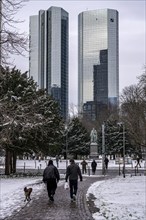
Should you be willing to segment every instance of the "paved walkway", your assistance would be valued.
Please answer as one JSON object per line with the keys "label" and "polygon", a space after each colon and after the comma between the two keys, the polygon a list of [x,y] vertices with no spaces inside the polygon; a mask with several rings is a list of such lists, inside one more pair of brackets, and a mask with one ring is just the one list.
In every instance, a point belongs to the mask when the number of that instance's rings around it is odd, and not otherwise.
{"label": "paved walkway", "polygon": [[63,185],[59,186],[56,191],[55,198],[54,196],[55,201],[53,202],[49,202],[47,195],[47,193],[45,187],[42,191],[41,196],[40,194],[39,199],[34,199],[29,203],[22,208],[19,212],[14,213],[11,217],[5,218],[7,220],[92,220],[92,213],[98,209],[94,207],[93,202],[93,196],[91,195],[92,199],[91,197],[88,203],[86,200],[86,194],[88,189],[93,182],[109,177],[84,177],[82,182],[79,182],[77,198],[76,202],[71,202],[70,199],[69,194],[69,190],[65,190]]}

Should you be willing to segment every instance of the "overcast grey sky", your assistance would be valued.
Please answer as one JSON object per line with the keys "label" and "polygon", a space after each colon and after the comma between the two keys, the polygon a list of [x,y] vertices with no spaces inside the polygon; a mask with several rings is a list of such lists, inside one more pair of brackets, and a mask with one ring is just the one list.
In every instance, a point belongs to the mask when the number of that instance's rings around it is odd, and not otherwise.
{"label": "overcast grey sky", "polygon": [[[88,10],[92,10],[104,8],[116,9],[119,13],[119,78],[120,94],[124,87],[137,83],[137,76],[141,75],[143,71],[143,67],[145,63],[145,48],[146,50],[145,40],[146,10],[145,12],[146,5],[145,0],[139,0],[107,1],[102,0],[88,1],[79,0],[75,1],[68,0],[64,1],[36,0],[29,0],[25,2],[25,6],[18,12],[16,16],[21,20],[25,21],[19,25],[20,32],[24,32],[29,33],[29,16],[33,15],[37,15],[39,10],[42,9],[46,10],[52,6],[56,6],[61,7],[69,13],[69,103],[77,104],[78,66],[78,32],[78,14],[84,11]],[[19,56],[15,58],[15,63],[17,68],[23,71],[28,70],[28,66],[29,62],[28,58],[24,58]]]}

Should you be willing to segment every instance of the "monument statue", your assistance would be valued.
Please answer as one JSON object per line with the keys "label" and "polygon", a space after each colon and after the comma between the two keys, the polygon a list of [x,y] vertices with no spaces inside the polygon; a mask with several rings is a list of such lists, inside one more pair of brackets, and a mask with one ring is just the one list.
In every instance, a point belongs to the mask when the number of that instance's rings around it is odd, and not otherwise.
{"label": "monument statue", "polygon": [[90,135],[90,139],[91,143],[97,143],[97,131],[93,128],[91,131]]}

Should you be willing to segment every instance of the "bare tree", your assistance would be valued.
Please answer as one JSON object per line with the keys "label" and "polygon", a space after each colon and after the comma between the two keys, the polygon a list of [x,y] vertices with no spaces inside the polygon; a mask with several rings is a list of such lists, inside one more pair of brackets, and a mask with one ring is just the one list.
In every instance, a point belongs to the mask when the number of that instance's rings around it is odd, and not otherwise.
{"label": "bare tree", "polygon": [[3,66],[10,64],[8,61],[8,60],[10,57],[10,55],[24,55],[24,51],[28,50],[27,49],[28,42],[28,38],[25,33],[19,33],[19,32],[16,27],[16,23],[17,24],[23,21],[16,20],[15,15],[23,6],[23,2],[25,1],[19,0],[14,0],[16,1],[10,0],[0,0],[0,67]]}
{"label": "bare tree", "polygon": [[136,85],[132,85],[130,86],[125,88],[122,93],[121,98],[121,108],[122,114],[121,112],[122,118],[122,120],[126,123],[131,140],[132,144],[139,150],[144,147],[145,149],[146,145],[146,72],[145,72],[139,77],[139,81]]}
{"label": "bare tree", "polygon": [[143,95],[143,101],[144,99],[146,103],[146,65],[144,66],[144,70],[142,74],[142,76],[141,74],[138,78],[139,80],[139,85],[142,89]]}
{"label": "bare tree", "polygon": [[69,107],[69,111],[70,117],[76,117],[78,114],[78,109],[77,105],[76,105],[72,103],[71,103]]}

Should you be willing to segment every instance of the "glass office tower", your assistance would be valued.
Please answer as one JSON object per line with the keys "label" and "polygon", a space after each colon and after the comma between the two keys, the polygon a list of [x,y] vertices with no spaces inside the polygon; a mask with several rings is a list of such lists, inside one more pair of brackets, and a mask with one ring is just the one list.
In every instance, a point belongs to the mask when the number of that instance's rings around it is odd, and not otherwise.
{"label": "glass office tower", "polygon": [[30,50],[29,55],[29,72],[30,76],[32,76],[34,80],[34,81],[38,83],[38,16],[36,15],[30,17],[29,26],[29,46]]}
{"label": "glass office tower", "polygon": [[119,92],[119,65],[118,28],[118,11],[111,9],[98,9],[100,10],[87,11],[80,13],[78,17],[78,102],[79,108],[82,113],[83,109],[83,106],[86,107],[86,103],[90,103],[94,102],[94,104],[98,102],[104,105],[111,106],[111,105],[118,106]]}
{"label": "glass office tower", "polygon": [[[40,10],[37,20],[38,20],[38,32],[35,33],[38,37],[38,82],[39,88],[45,88],[49,94],[50,94],[59,102],[61,109],[61,114],[65,120],[68,114],[68,38],[69,22],[68,13],[63,9],[59,7],[51,7],[47,10]],[[30,75],[34,75],[34,72],[31,71]]]}

